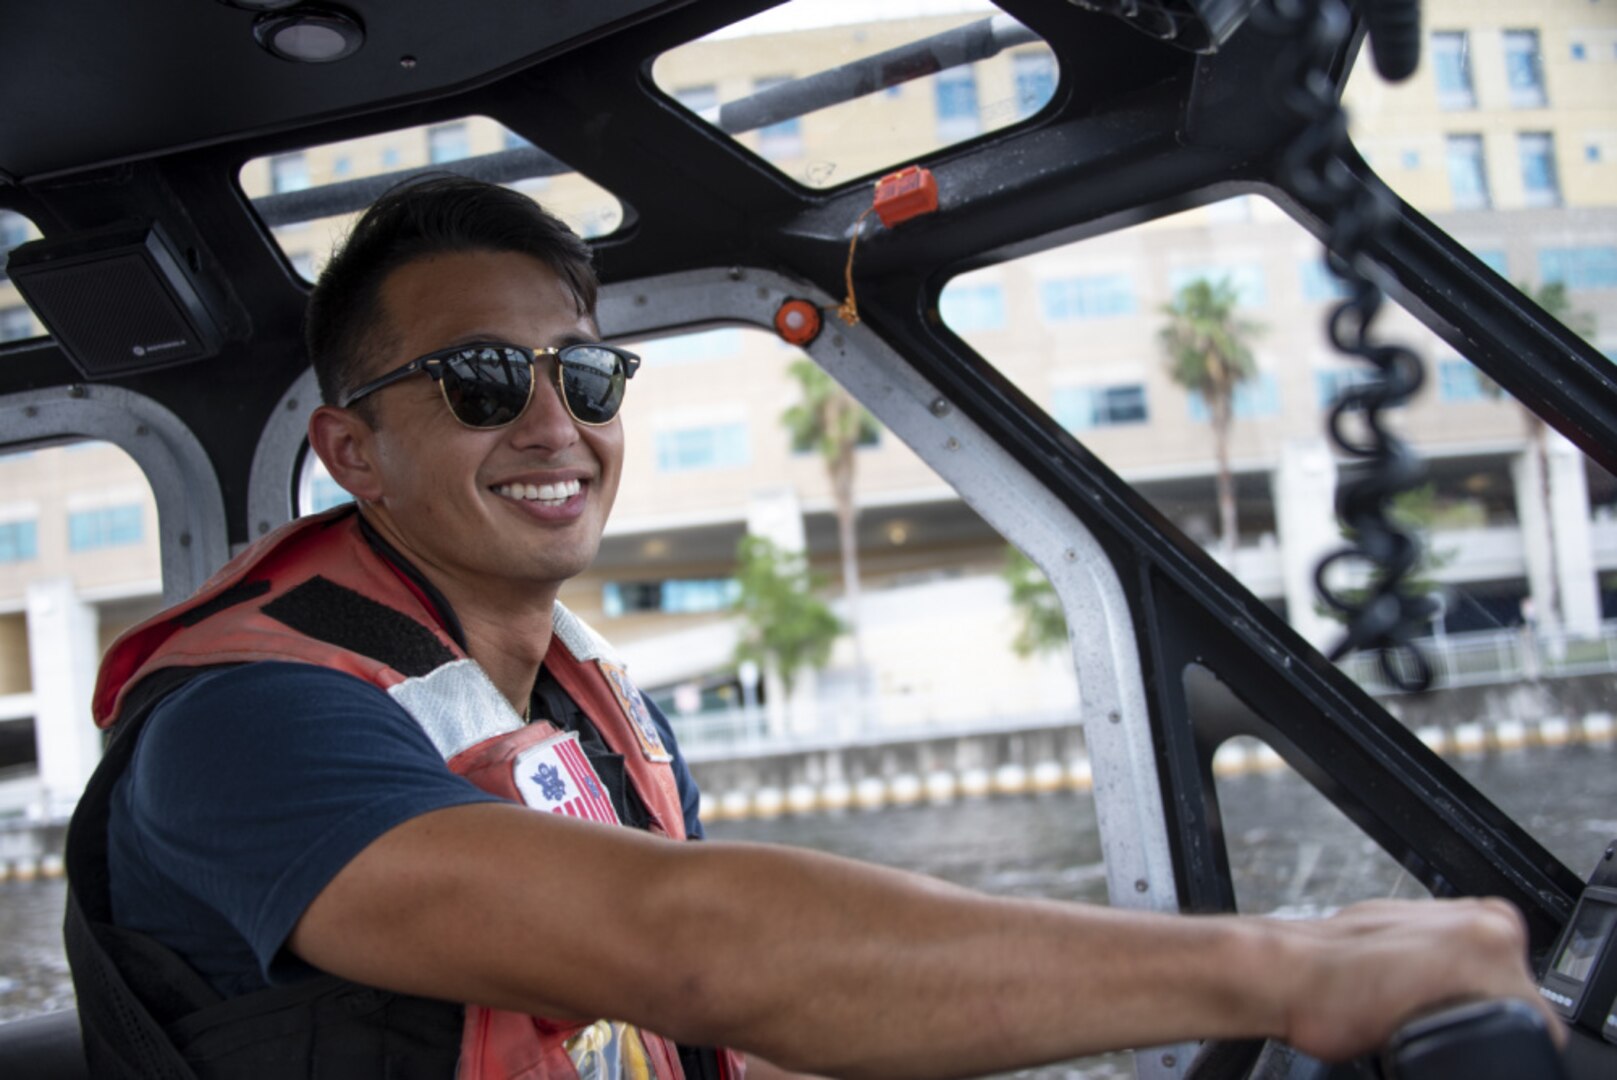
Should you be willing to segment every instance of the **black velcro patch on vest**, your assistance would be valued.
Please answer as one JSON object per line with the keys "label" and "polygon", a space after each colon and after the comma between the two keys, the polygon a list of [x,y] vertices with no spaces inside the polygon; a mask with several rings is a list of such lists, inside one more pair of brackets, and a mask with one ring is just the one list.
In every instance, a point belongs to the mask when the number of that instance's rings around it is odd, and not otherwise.
{"label": "black velcro patch on vest", "polygon": [[185,627],[193,626],[219,612],[262,595],[271,589],[271,583],[266,580],[260,580],[239,583],[209,600],[177,616],[175,621]]}
{"label": "black velcro patch on vest", "polygon": [[262,613],[307,636],[384,663],[408,677],[423,675],[455,659],[454,654],[429,630],[405,614],[318,575],[263,606]]}

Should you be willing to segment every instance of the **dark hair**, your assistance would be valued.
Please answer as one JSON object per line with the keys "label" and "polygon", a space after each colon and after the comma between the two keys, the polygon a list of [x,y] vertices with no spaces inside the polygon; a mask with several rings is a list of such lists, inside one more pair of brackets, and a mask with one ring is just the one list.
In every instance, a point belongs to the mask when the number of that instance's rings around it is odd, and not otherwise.
{"label": "dark hair", "polygon": [[581,314],[594,315],[598,289],[589,247],[567,226],[526,195],[499,186],[454,175],[439,175],[405,182],[389,190],[363,214],[324,269],[309,298],[305,320],[306,343],[325,403],[333,404],[365,374],[370,357],[385,348],[385,314],[381,306],[381,287],[390,274],[411,261],[429,256],[472,251],[513,252],[533,256],[554,271],[570,289]]}

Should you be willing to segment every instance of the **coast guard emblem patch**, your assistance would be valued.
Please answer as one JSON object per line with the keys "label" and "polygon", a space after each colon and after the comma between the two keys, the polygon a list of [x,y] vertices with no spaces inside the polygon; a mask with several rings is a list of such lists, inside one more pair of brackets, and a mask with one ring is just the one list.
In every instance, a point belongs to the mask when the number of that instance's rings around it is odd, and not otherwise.
{"label": "coast guard emblem patch", "polygon": [[624,713],[629,720],[645,757],[650,761],[664,763],[671,761],[672,757],[638,689],[629,678],[624,669],[602,658],[597,662]]}
{"label": "coast guard emblem patch", "polygon": [[532,808],[608,824],[619,824],[619,819],[604,786],[585,755],[575,732],[566,732],[529,747],[516,756],[513,763],[513,778],[523,801]]}

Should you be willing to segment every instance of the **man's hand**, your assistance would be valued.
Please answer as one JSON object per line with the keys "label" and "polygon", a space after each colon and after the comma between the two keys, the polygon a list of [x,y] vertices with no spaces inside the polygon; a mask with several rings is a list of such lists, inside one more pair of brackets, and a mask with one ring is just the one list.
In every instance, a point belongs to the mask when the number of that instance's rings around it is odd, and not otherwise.
{"label": "man's hand", "polygon": [[1296,950],[1297,961],[1289,973],[1289,996],[1284,1041],[1304,1052],[1326,1061],[1344,1060],[1379,1049],[1399,1027],[1416,1016],[1467,1000],[1516,997],[1527,1001],[1544,1014],[1558,1043],[1566,1041],[1560,1022],[1537,994],[1526,960],[1526,926],[1516,909],[1501,899],[1442,901],[1372,901],[1355,905],[1326,920],[1282,924],[1287,934],[1296,936],[1287,951]]}

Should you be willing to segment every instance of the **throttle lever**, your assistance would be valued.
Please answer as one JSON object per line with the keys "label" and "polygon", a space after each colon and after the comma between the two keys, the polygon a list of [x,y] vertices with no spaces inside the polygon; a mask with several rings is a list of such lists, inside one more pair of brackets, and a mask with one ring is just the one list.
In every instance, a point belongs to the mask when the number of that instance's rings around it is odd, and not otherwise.
{"label": "throttle lever", "polygon": [[1530,1077],[1536,1080],[1567,1080],[1564,1064],[1541,1013],[1523,1001],[1511,999],[1474,1002],[1429,1014],[1405,1024],[1392,1037],[1382,1055],[1382,1068],[1386,1080],[1519,1080]]}

